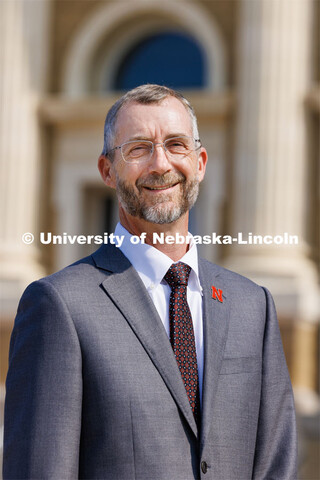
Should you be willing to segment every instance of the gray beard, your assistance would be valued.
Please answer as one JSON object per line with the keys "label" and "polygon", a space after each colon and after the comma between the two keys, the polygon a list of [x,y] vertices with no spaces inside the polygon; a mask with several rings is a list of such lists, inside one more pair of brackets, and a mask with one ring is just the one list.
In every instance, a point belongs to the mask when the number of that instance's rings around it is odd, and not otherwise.
{"label": "gray beard", "polygon": [[152,174],[144,179],[139,179],[136,183],[138,191],[142,191],[141,185],[145,184],[149,186],[157,186],[173,184],[178,181],[182,187],[179,198],[174,205],[170,205],[171,198],[171,194],[163,194],[161,199],[155,199],[154,204],[146,203],[139,198],[139,194],[136,194],[135,190],[132,186],[121,180],[117,176],[117,192],[118,198],[122,206],[128,214],[142,219],[149,222],[159,224],[164,224],[171,223],[177,220],[185,213],[192,208],[196,201],[199,191],[199,181],[197,176],[188,182],[183,174],[179,173],[172,173],[162,175]]}

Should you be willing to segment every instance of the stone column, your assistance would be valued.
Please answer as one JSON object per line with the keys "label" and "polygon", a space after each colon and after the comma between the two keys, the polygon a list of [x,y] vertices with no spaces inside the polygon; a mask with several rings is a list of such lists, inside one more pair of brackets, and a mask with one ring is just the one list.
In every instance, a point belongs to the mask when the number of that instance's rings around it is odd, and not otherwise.
{"label": "stone column", "polygon": [[26,246],[22,241],[22,233],[29,232],[37,237],[39,204],[40,176],[39,128],[37,118],[38,98],[45,89],[47,68],[48,25],[50,1],[20,0],[1,0],[0,5],[0,68],[1,72],[0,95],[1,108],[0,119],[0,167],[1,171],[0,232],[0,287],[1,321],[12,318],[16,309],[18,299],[22,291],[29,282],[43,275],[43,271],[40,266],[37,242]]}
{"label": "stone column", "polygon": [[308,258],[309,249],[306,241],[307,209],[307,155],[305,110],[305,97],[310,85],[311,61],[311,27],[313,2],[309,0],[243,0],[241,4],[239,41],[238,46],[238,91],[237,132],[235,146],[235,167],[233,185],[232,235],[242,231],[245,239],[250,232],[254,235],[281,235],[285,233],[299,237],[299,245],[231,245],[225,264],[270,288],[275,297],[279,313],[287,316],[313,321],[318,315],[318,296],[316,268]]}
{"label": "stone column", "polygon": [[301,412],[313,403],[317,362],[314,346],[317,336],[317,321],[319,317],[319,293],[315,266],[308,258],[309,252],[306,235],[306,228],[308,221],[307,198],[308,194],[307,175],[308,164],[305,107],[305,99],[311,83],[311,34],[313,1],[309,0],[243,0],[241,4],[240,31],[238,46],[238,108],[232,204],[233,208],[232,235],[242,231],[245,238],[248,234],[277,236],[287,233],[299,237],[298,245],[231,245],[225,265],[249,277],[270,289],[275,299],[279,317],[293,319],[291,348],[293,356],[290,367],[293,381]]}

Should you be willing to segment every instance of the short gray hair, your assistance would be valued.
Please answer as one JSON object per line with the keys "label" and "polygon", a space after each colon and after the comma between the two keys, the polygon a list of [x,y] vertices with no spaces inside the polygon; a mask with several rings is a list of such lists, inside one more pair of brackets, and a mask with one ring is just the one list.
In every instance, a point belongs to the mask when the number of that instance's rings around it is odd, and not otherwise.
{"label": "short gray hair", "polygon": [[191,120],[194,138],[199,138],[197,120],[194,109],[188,100],[180,93],[168,87],[154,84],[145,84],[137,87],[129,91],[118,100],[114,104],[110,109],[106,117],[104,128],[104,143],[102,155],[108,155],[109,159],[112,161],[114,157],[114,151],[111,150],[114,148],[115,127],[118,114],[121,108],[130,102],[134,102],[142,104],[157,104],[162,102],[166,98],[170,96],[177,98],[184,106],[189,114]]}

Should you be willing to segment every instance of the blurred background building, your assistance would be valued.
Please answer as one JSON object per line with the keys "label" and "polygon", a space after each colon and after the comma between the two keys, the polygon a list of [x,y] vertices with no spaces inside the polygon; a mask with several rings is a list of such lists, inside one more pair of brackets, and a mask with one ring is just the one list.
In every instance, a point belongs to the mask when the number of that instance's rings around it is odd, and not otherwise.
{"label": "blurred background building", "polygon": [[[92,251],[91,245],[41,245],[38,232],[78,234],[95,234],[112,231],[117,220],[115,193],[105,188],[95,167],[102,148],[104,118],[108,109],[123,91],[143,83],[165,84],[182,91],[195,107],[199,120],[201,139],[209,154],[207,173],[198,202],[191,215],[190,230],[198,235],[216,234],[297,235],[299,244],[200,246],[201,254],[210,260],[247,276],[270,289],[276,302],[286,356],[294,388],[300,428],[300,478],[311,480],[319,477],[319,316],[319,125],[320,103],[319,53],[319,2],[312,0],[72,0],[0,0],[0,92],[1,100],[0,133],[1,197],[0,207],[1,391],[3,396],[10,334],[19,298],[26,285],[35,279],[57,270]],[[34,244],[24,245],[21,237],[27,231],[35,236]]]}

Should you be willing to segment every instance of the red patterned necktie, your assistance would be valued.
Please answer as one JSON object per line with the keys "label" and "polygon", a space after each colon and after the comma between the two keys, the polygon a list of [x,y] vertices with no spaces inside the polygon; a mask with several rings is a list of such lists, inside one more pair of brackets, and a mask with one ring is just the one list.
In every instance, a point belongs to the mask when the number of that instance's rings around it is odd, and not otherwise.
{"label": "red patterned necktie", "polygon": [[194,414],[197,423],[198,423],[200,410],[199,405],[199,391],[198,372],[195,342],[193,326],[191,314],[187,301],[187,285],[191,267],[181,262],[179,262],[171,265],[164,278],[171,288],[169,307],[170,335],[170,340],[186,390],[192,410]]}

